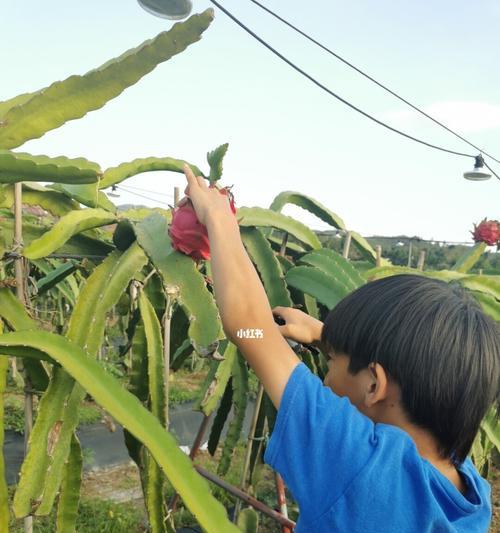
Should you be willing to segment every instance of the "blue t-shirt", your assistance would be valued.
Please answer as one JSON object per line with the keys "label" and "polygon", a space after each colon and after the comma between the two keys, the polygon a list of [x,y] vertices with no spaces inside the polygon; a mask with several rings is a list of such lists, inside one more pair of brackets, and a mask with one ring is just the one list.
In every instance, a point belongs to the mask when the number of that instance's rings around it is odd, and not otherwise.
{"label": "blue t-shirt", "polygon": [[293,371],[286,386],[277,415],[276,424],[265,454],[265,461],[281,475],[299,505],[300,513],[296,533],[325,533],[329,532],[372,533],[412,532],[419,533],[461,532],[466,533],[487,532],[491,518],[490,486],[477,472],[469,458],[459,468],[467,485],[467,492],[464,496],[445,476],[419,455],[413,440],[406,432],[395,426],[373,422],[354,407],[347,398],[337,396],[301,363]]}

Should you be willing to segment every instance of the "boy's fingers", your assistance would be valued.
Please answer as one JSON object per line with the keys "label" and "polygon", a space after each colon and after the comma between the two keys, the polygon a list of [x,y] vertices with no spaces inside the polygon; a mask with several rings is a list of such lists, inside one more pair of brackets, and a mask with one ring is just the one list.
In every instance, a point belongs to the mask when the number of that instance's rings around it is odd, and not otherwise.
{"label": "boy's fingers", "polygon": [[198,181],[195,176],[188,164],[184,164],[184,165],[183,169],[188,182],[188,187],[199,185]]}
{"label": "boy's fingers", "polygon": [[197,181],[200,186],[201,187],[205,189],[209,189],[208,188],[205,180],[206,179],[201,176],[196,176]]}

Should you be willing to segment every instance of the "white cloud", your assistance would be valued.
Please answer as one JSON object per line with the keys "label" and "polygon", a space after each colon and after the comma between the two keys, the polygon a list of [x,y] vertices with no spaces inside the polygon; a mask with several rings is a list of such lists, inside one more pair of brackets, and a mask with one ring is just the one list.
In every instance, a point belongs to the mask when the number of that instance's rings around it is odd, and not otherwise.
{"label": "white cloud", "polygon": [[[422,108],[422,110],[445,125],[455,130],[459,133],[465,133],[500,128],[500,105],[477,101],[443,101],[434,103]],[[407,126],[416,124],[417,120],[427,120],[415,111],[409,110],[390,112],[384,114],[384,120],[390,121],[391,125],[398,126]]]}

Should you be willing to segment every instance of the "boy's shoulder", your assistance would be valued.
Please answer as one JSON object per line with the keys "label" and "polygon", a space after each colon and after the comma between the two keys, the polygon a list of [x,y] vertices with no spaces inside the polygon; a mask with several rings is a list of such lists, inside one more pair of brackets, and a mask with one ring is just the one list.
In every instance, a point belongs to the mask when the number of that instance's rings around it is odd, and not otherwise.
{"label": "boy's shoulder", "polygon": [[[381,524],[386,523],[385,531],[487,531],[491,513],[489,485],[479,475],[469,459],[460,467],[468,487],[468,494],[462,495],[449,480],[419,455],[413,440],[405,431],[395,426],[384,424],[376,424],[354,407],[347,398],[337,396],[302,364],[296,367],[284,391],[275,426],[265,457],[266,461],[282,475],[300,507],[299,533],[307,523],[307,530],[336,531],[380,531]],[[428,524],[434,524],[435,529],[427,529]]]}

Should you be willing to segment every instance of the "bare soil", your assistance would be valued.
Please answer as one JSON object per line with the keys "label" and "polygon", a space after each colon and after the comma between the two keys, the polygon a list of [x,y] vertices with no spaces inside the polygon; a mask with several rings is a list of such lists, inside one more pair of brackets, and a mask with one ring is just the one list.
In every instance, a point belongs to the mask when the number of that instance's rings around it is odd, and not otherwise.
{"label": "bare soil", "polygon": [[[82,496],[90,498],[100,498],[110,500],[118,503],[123,502],[129,502],[133,505],[145,511],[138,469],[134,462],[99,470],[87,472],[84,476],[82,490]],[[491,480],[492,490],[493,519],[490,529],[490,533],[500,533],[500,470],[494,469]]]}
{"label": "bare soil", "polygon": [[118,503],[125,502],[130,502],[138,507],[144,507],[143,498],[138,468],[132,461],[124,464],[102,469],[90,471],[84,474],[82,485],[82,497],[87,498],[97,498],[114,501]]}

